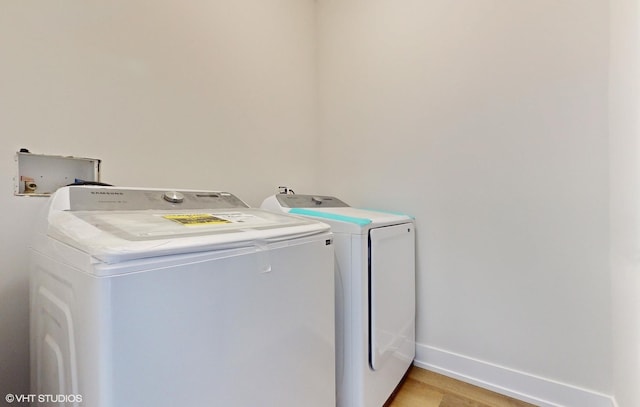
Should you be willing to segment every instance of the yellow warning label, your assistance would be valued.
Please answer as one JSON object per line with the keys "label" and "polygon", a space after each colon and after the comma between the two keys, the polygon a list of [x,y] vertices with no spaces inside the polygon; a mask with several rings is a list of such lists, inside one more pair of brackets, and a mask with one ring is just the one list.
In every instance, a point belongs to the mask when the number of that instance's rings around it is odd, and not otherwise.
{"label": "yellow warning label", "polygon": [[224,224],[231,223],[231,221],[214,216],[210,214],[179,214],[177,215],[167,215],[163,216],[163,218],[182,224],[186,226],[196,226],[207,225]]}

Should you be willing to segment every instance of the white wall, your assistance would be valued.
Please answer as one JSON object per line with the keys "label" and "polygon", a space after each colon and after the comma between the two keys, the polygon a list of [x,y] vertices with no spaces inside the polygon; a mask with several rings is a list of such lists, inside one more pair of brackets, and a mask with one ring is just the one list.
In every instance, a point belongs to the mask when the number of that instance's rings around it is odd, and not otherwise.
{"label": "white wall", "polygon": [[610,107],[610,193],[612,298],[613,302],[613,376],[615,397],[620,407],[640,406],[640,309],[640,116],[640,0],[611,0]]}
{"label": "white wall", "polygon": [[606,405],[611,402],[611,303],[608,255],[608,0],[563,0],[512,1],[504,0],[322,0],[318,2],[322,192],[333,193],[353,204],[414,213],[418,221],[417,334],[419,363],[501,390],[562,405]]}
{"label": "white wall", "polygon": [[[13,197],[14,152],[23,146],[40,153],[96,157],[103,159],[103,180],[113,184],[228,189],[255,205],[278,184],[289,184],[299,191],[337,194],[351,203],[409,212],[418,219],[418,317],[419,363],[524,396],[573,401],[582,396],[590,405],[605,405],[607,394],[616,394],[619,407],[640,405],[637,389],[640,327],[637,302],[638,176],[637,68],[638,0],[429,0],[270,0],[155,2],[112,1],[107,4],[27,1],[0,2],[0,170],[0,203],[4,211],[0,253],[0,393],[28,393],[27,242],[33,217],[44,200]],[[609,2],[611,7],[611,152],[607,144]],[[608,274],[609,215],[611,219],[612,275]],[[316,67],[319,71],[320,107],[315,105]]]}
{"label": "white wall", "polygon": [[199,188],[230,190],[255,206],[279,184],[314,185],[316,132],[315,113],[315,6],[313,0],[171,1],[126,1],[92,2],[0,1],[0,174],[0,202],[3,230],[0,248],[0,393],[28,393],[28,336],[27,243],[32,219],[44,199],[13,197],[14,153],[23,146],[34,152],[92,157],[103,159],[103,181],[123,186]]}

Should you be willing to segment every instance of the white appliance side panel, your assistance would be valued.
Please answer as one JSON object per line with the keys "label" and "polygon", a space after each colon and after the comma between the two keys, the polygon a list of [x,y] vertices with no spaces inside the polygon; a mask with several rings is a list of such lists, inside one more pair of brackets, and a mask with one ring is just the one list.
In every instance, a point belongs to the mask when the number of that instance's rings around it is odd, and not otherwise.
{"label": "white appliance side panel", "polygon": [[415,357],[415,230],[412,223],[397,225],[371,229],[369,235],[370,243],[370,367],[375,371],[383,371],[388,365],[390,370],[395,370],[392,366],[404,367],[402,374]]}
{"label": "white appliance side panel", "polygon": [[104,356],[110,325],[109,311],[105,306],[109,291],[109,281],[97,279],[75,268],[33,249],[30,260],[30,309],[31,394],[55,394],[80,395],[85,400],[92,400],[88,404],[72,401],[68,406],[109,406],[110,393],[100,390],[109,387],[110,358]]}
{"label": "white appliance side panel", "polygon": [[171,407],[181,405],[264,407],[308,406],[321,407],[335,405],[334,246],[325,241],[331,237],[326,234],[322,239],[306,239],[304,244],[284,244],[240,256],[204,261],[118,276],[111,278],[111,318],[113,325],[112,347],[108,356],[113,362],[113,387],[105,390],[113,394],[114,407]]}
{"label": "white appliance side panel", "polygon": [[[368,327],[369,323],[368,300],[369,296],[368,291],[368,235],[352,234],[352,252],[350,262],[351,266],[352,286],[349,301],[351,305],[351,321],[352,339],[349,345],[349,357],[352,362],[352,369],[349,373],[352,377],[351,386],[348,392],[348,398],[345,404],[337,405],[339,407],[383,406],[385,399],[376,395],[378,386],[374,379],[370,374],[375,372],[370,370],[368,358],[369,340]],[[371,400],[379,401],[371,403]]]}
{"label": "white appliance side panel", "polygon": [[352,250],[352,235],[337,232],[334,236],[335,256],[335,297],[336,349],[336,405],[340,407],[353,406],[352,394],[351,390],[354,385],[354,371],[356,364],[354,358],[354,337],[356,330],[354,305],[352,301],[352,293],[355,277],[351,266]]}

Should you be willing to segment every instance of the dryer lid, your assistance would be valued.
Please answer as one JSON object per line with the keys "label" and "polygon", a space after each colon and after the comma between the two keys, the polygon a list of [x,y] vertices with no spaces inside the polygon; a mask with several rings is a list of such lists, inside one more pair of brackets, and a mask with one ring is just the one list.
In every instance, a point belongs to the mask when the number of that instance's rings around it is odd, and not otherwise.
{"label": "dryer lid", "polygon": [[348,207],[335,207],[333,208],[320,208],[316,209],[308,208],[292,208],[288,210],[288,213],[317,219],[322,222],[328,223],[331,227],[332,232],[339,233],[364,234],[370,229],[385,226],[414,222],[414,219],[410,215],[373,210]]}
{"label": "dryer lid", "polygon": [[268,196],[263,202],[261,207],[270,210],[298,215],[319,220],[330,225],[333,233],[366,234],[368,229],[398,224],[415,222],[415,217],[402,213],[380,210],[364,209],[351,207],[343,201],[332,196],[316,195],[282,194]]}

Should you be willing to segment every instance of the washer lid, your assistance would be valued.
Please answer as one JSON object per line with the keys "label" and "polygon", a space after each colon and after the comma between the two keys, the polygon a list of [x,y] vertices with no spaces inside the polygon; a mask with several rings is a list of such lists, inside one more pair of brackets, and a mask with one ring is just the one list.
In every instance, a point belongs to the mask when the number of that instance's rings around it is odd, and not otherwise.
{"label": "washer lid", "polygon": [[[243,247],[260,246],[273,242],[291,239],[326,232],[330,229],[327,225],[308,219],[243,207],[226,208],[166,209],[131,210],[70,210],[68,205],[59,206],[54,196],[51,201],[47,219],[46,234],[53,238],[87,253],[99,260],[108,263],[114,263],[163,255],[180,254]],[[66,191],[59,191],[63,196]]]}

